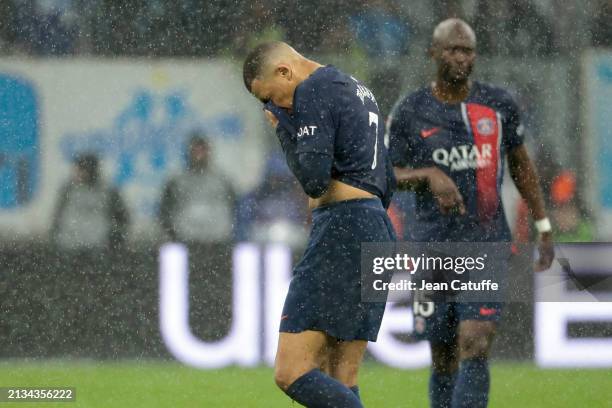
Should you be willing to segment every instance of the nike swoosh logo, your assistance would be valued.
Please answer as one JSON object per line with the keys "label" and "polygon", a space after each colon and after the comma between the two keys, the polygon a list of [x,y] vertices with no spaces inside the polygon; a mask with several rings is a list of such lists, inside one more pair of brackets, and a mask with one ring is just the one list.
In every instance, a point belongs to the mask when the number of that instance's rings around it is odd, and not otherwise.
{"label": "nike swoosh logo", "polygon": [[481,307],[480,310],[480,315],[485,316],[489,316],[494,315],[497,311],[497,309],[493,308],[489,308]]}
{"label": "nike swoosh logo", "polygon": [[422,129],[421,132],[421,137],[423,138],[427,138],[438,132],[440,129],[440,127],[434,127],[436,128],[426,129]]}
{"label": "nike swoosh logo", "polygon": [[281,316],[281,320],[280,318],[281,321],[286,319],[290,316],[286,315]]}

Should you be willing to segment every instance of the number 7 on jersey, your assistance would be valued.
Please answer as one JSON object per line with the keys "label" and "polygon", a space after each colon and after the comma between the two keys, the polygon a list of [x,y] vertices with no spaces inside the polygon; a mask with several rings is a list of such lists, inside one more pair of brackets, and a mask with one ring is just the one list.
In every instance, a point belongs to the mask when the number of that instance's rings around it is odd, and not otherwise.
{"label": "number 7 on jersey", "polygon": [[377,154],[378,132],[378,114],[370,111],[369,114],[369,126],[371,127],[373,123],[375,126],[375,136],[374,155],[372,164],[371,169],[375,169],[377,165]]}

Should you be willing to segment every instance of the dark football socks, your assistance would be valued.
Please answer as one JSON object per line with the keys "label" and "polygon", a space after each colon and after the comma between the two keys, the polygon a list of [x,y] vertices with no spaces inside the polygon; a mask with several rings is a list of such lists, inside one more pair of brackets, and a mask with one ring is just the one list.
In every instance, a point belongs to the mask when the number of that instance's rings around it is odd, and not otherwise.
{"label": "dark football socks", "polygon": [[309,408],[363,408],[363,406],[352,390],[333,378],[325,374],[318,369],[313,369],[293,382],[285,392],[290,397],[297,402]]}
{"label": "dark football socks", "polygon": [[359,387],[356,384],[355,386],[349,387],[350,389],[360,401]]}
{"label": "dark football socks", "polygon": [[451,408],[451,403],[455,381],[456,373],[450,374],[444,374],[438,373],[432,369],[429,384],[429,395],[431,408]]}
{"label": "dark football socks", "polygon": [[474,358],[461,361],[453,393],[451,408],[487,408],[490,380],[488,363],[486,359],[478,358]]}

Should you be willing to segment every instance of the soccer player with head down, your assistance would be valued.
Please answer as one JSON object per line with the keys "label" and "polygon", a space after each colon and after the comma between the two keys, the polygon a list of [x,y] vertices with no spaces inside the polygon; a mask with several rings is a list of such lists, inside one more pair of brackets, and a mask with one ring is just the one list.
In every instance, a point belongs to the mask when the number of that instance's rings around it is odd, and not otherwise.
{"label": "soccer player with head down", "polygon": [[282,41],[261,44],[251,51],[244,62],[243,75],[246,88],[265,105],[265,114],[274,127],[291,170],[309,197],[313,224],[307,248],[295,269],[281,316],[279,341],[275,364],[275,382],[289,397],[307,407],[361,407],[357,383],[358,371],[368,341],[376,341],[386,303],[361,302],[360,248],[361,242],[386,242],[395,240],[395,235],[386,211],[395,183],[392,167],[383,140],[382,120],[373,94],[361,82],[331,66],[324,66],[306,58]]}
{"label": "soccer player with head down", "polygon": [[[416,191],[416,213],[408,215],[414,220],[411,240],[424,242],[509,242],[511,238],[500,196],[504,158],[508,160],[510,175],[534,217],[539,234],[539,257],[536,270],[548,269],[554,257],[551,231],[536,173],[523,142],[523,130],[517,105],[508,92],[500,88],[470,80],[475,58],[476,39],[472,28],[461,19],[444,20],[435,28],[430,54],[437,67],[436,77],[433,83],[399,100],[391,113],[388,124],[389,148],[399,188]],[[416,298],[413,311],[417,336],[429,340],[432,353],[432,367],[430,381],[430,400],[432,408],[487,407],[489,388],[488,354],[504,302],[465,302],[425,298]],[[495,255],[501,272],[506,271],[509,252]]]}

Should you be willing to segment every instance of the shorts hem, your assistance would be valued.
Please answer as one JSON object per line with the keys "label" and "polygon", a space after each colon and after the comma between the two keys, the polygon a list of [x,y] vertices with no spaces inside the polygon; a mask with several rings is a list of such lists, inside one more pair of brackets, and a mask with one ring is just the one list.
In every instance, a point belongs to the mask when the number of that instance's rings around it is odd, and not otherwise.
{"label": "shorts hem", "polygon": [[358,334],[356,335],[341,335],[336,332],[332,330],[321,328],[310,327],[308,328],[301,328],[295,329],[280,328],[278,333],[300,333],[306,331],[317,331],[322,332],[340,341],[350,341],[361,340],[371,342],[376,342],[378,336],[370,336]]}

